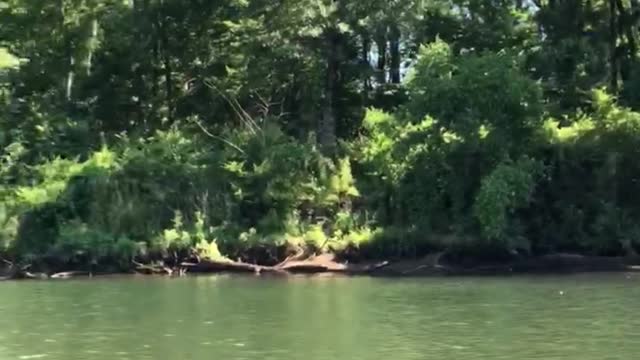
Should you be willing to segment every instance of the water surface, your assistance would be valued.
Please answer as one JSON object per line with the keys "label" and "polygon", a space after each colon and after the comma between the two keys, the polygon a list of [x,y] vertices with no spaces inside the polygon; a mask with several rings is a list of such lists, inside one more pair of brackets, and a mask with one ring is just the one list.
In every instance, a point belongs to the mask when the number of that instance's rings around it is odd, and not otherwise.
{"label": "water surface", "polygon": [[640,275],[613,274],[557,277],[399,279],[297,277],[276,279],[224,276],[175,279],[147,278],[94,279],[63,282],[0,282],[0,360],[29,359],[72,360],[140,360],[261,359],[296,360],[375,359],[412,360],[445,359],[468,360],[506,360],[551,359],[574,360],[632,359],[640,357]]}

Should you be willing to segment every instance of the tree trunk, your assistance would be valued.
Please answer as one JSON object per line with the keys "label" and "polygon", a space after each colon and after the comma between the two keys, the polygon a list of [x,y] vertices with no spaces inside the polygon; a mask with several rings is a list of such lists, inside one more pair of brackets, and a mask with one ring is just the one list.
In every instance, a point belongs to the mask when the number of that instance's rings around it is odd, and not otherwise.
{"label": "tree trunk", "polygon": [[633,16],[633,3],[632,3],[628,13],[625,8],[622,0],[616,0],[616,4],[618,16],[618,33],[621,38],[624,35],[626,42],[621,50],[624,50],[618,52],[618,56],[623,57],[619,63],[619,68],[621,79],[623,83],[628,80],[631,75],[633,60],[635,60],[637,49],[636,40],[634,34],[633,27],[636,26],[632,18]]}
{"label": "tree trunk", "polygon": [[140,64],[134,71],[133,89],[134,93],[137,98],[135,102],[137,119],[139,124],[143,125],[147,132],[149,127],[148,120],[149,115],[146,110],[146,105],[148,98],[145,83],[145,74],[148,69],[146,59],[148,58],[145,54],[146,48],[142,45],[147,43],[149,38],[156,40],[152,28],[154,20],[150,14],[149,0],[136,0],[134,3],[134,15],[132,27],[135,31],[134,36],[136,48],[136,61]]}
{"label": "tree trunk", "polygon": [[75,76],[74,70],[75,66],[75,60],[73,55],[71,49],[69,49],[69,66],[65,82],[65,98],[67,102],[71,102],[73,94],[73,87]]}
{"label": "tree trunk", "polygon": [[623,0],[616,0],[616,4],[617,10],[620,15],[619,28],[619,33],[624,33],[627,40],[629,56],[633,58],[636,54],[637,46],[635,41],[635,37],[633,33],[634,22],[632,18],[633,16],[633,2],[629,12],[624,8]]}
{"label": "tree trunk", "polygon": [[86,69],[86,75],[90,77],[92,69],[93,58],[97,45],[97,41],[99,25],[97,15],[94,15],[90,22],[90,26],[89,33],[87,48]]}
{"label": "tree trunk", "polygon": [[[64,82],[64,95],[67,102],[71,101],[73,93],[72,94],[75,73],[74,72],[75,64],[75,60],[71,41],[67,38],[65,39],[67,62],[67,73]],[[66,15],[65,10],[64,4],[64,0],[60,0],[58,4],[59,8],[60,22],[60,30],[64,32]],[[68,36],[68,35],[63,33],[63,36]]]}
{"label": "tree trunk", "polygon": [[143,0],[142,5],[138,13],[138,19],[144,19],[144,25],[139,27],[139,33],[147,35],[147,38],[143,40],[143,35],[138,36],[138,41],[152,44],[151,57],[144,56],[145,62],[142,62],[148,67],[147,70],[151,72],[151,89],[152,101],[157,98],[160,86],[159,83],[160,75],[158,69],[158,65],[160,62],[160,39],[159,41],[158,36],[160,25],[160,17],[158,7],[152,8],[150,6],[150,0]]}
{"label": "tree trunk", "polygon": [[393,24],[390,29],[390,73],[391,83],[395,84],[399,84],[401,81],[401,74],[400,69],[401,65],[400,40],[401,34],[397,24]]}
{"label": "tree trunk", "polygon": [[617,170],[619,159],[618,153],[612,152],[608,154],[607,161],[609,182],[607,186],[610,192],[611,201],[617,208],[618,202],[618,197],[617,174]]}
{"label": "tree trunk", "polygon": [[386,59],[387,49],[386,30],[377,34],[376,38],[376,42],[378,54],[376,72],[377,81],[379,85],[386,83]]}
{"label": "tree trunk", "polygon": [[[160,77],[157,65],[160,61],[159,59],[160,55],[160,46],[158,40],[154,37],[153,41],[152,58],[151,62],[152,72],[152,94],[154,99],[156,99],[158,95],[160,86],[159,85]],[[154,34],[156,30],[155,24],[153,27]]]}
{"label": "tree trunk", "polygon": [[610,91],[615,95],[618,91],[618,66],[617,41],[618,37],[616,17],[616,5],[615,0],[609,0],[609,7],[610,17],[609,21],[610,29],[610,65],[609,63],[610,71]]}
{"label": "tree trunk", "polygon": [[334,103],[337,81],[338,81],[339,61],[338,56],[339,48],[339,36],[336,29],[330,29],[327,34],[327,63],[324,94],[322,109],[322,114],[319,125],[318,134],[320,147],[325,154],[330,156],[335,154],[337,144],[336,135],[336,123]]}
{"label": "tree trunk", "polygon": [[173,123],[173,84],[172,71],[171,56],[169,48],[170,47],[169,36],[167,30],[167,22],[165,18],[166,15],[165,10],[165,5],[164,1],[161,1],[161,10],[160,31],[160,40],[162,47],[162,58],[165,82],[165,100],[167,108],[167,119],[170,125]]}
{"label": "tree trunk", "polygon": [[369,70],[370,68],[370,60],[369,55],[371,48],[371,40],[368,33],[364,32],[362,34],[362,61],[363,65],[366,69],[363,77],[363,85],[365,100],[368,96],[368,94],[372,87],[371,82]]}

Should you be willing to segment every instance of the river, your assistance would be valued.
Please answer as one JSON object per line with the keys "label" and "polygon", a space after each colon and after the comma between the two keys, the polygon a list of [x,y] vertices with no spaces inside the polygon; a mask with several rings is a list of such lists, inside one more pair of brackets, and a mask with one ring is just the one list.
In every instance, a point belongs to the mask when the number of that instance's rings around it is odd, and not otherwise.
{"label": "river", "polygon": [[67,360],[140,360],[261,359],[296,360],[375,359],[412,360],[445,359],[468,360],[517,360],[540,359],[577,360],[630,359],[640,357],[640,275],[619,274],[552,277],[388,279],[327,277],[256,278],[232,276],[190,277],[177,279],[130,277],[52,282],[0,282],[0,360],[29,359]]}

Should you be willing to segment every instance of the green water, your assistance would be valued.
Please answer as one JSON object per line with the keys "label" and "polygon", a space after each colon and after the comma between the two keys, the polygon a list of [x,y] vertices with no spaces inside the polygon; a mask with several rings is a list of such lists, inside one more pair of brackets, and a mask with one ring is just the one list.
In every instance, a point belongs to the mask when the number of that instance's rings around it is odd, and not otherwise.
{"label": "green water", "polygon": [[613,274],[552,277],[408,279],[336,278],[313,278],[265,279],[225,276],[175,279],[127,278],[63,282],[0,282],[0,360],[18,359],[85,360],[151,359],[184,360],[215,359],[277,359],[281,360],[386,359],[401,360],[456,359],[522,360],[531,359],[573,359],[577,360],[632,359],[640,357],[640,275]]}

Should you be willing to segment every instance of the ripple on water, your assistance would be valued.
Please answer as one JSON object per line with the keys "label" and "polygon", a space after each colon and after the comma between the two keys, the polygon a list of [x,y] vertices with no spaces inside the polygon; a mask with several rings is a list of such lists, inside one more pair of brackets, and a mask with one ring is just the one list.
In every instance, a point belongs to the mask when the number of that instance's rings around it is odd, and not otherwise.
{"label": "ripple on water", "polygon": [[[292,284],[278,281],[244,284],[238,279],[212,297],[200,288],[189,289],[195,298],[193,309],[180,306],[185,294],[151,282],[148,287],[160,286],[153,295],[141,286],[131,286],[132,295],[101,297],[102,309],[88,308],[79,312],[103,312],[94,322],[90,317],[76,318],[76,311],[64,303],[57,313],[50,314],[19,307],[21,299],[35,299],[27,285],[9,311],[0,315],[0,360],[66,360],[75,359],[144,360],[181,360],[175,357],[197,360],[218,358],[234,359],[297,360],[305,349],[307,359],[371,359],[381,358],[393,360],[456,359],[532,360],[536,359],[595,360],[610,358],[635,358],[633,345],[640,345],[640,318],[627,315],[639,309],[640,287],[619,288],[609,282],[596,283],[603,291],[577,287],[562,279],[558,280],[569,295],[557,300],[558,285],[555,280],[523,285],[522,280],[513,279],[468,282],[472,296],[452,289],[448,279],[432,280],[400,281],[373,280],[356,278],[329,284],[322,283],[322,291],[316,291],[316,282],[296,281]],[[133,297],[143,299],[161,297],[147,308],[128,303]],[[182,322],[195,325],[194,333],[187,337],[177,330]],[[113,287],[130,291],[127,283],[114,282]],[[171,283],[177,286],[196,286],[189,280]],[[265,336],[265,328],[279,328],[277,334]],[[142,321],[153,316],[165,316],[155,321]],[[137,331],[150,337],[129,336]],[[618,331],[625,337],[611,336]],[[244,307],[255,311],[245,314]],[[86,349],[101,351],[95,355]],[[26,336],[38,332],[40,337]],[[126,308],[126,316],[119,311]],[[68,297],[77,297],[72,291]],[[0,294],[3,303],[8,301]]]}
{"label": "ripple on water", "polygon": [[449,347],[454,350],[463,350],[468,348],[469,347],[458,345],[450,345]]}
{"label": "ripple on water", "polygon": [[48,354],[34,354],[32,355],[25,355],[19,356],[19,359],[23,360],[36,359],[44,358],[48,356]]}
{"label": "ripple on water", "polygon": [[78,316],[83,317],[96,317],[102,315],[102,312],[99,312],[93,311],[91,312],[86,312],[78,314]]}

